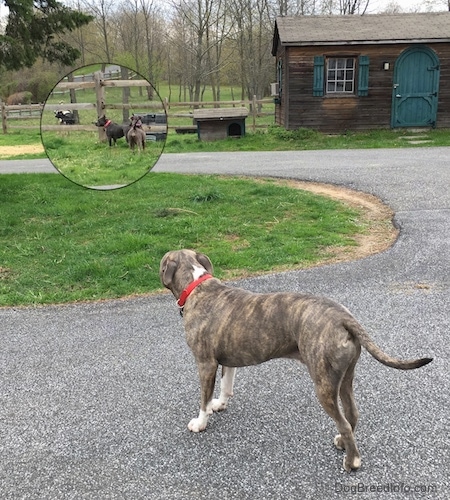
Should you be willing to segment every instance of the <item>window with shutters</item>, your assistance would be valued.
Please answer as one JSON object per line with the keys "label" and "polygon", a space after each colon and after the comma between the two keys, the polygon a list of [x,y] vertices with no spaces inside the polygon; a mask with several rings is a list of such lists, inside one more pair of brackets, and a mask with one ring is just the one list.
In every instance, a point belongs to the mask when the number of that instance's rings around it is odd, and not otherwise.
{"label": "window with shutters", "polygon": [[355,58],[343,58],[341,57],[337,58],[327,58],[326,71],[326,94],[335,93],[354,93],[355,85]]}
{"label": "window with shutters", "polygon": [[368,56],[363,55],[358,57],[334,57],[314,56],[314,71],[313,96],[336,95],[349,95],[368,96],[369,60]]}

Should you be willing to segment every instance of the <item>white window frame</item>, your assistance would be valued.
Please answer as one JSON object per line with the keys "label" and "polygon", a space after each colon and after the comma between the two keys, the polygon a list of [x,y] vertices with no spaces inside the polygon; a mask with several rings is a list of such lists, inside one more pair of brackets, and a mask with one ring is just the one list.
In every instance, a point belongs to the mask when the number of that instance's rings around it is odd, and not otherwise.
{"label": "white window frame", "polygon": [[356,57],[326,57],[326,94],[354,94],[356,86]]}

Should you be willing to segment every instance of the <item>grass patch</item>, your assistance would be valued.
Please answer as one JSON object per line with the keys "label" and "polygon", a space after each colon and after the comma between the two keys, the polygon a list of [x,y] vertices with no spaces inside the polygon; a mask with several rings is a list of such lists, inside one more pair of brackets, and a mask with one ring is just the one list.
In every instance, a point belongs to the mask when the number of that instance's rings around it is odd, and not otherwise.
{"label": "grass patch", "polygon": [[[294,131],[287,131],[281,127],[270,125],[266,128],[258,128],[254,133],[248,123],[246,136],[237,139],[233,138],[211,142],[199,141],[196,134],[177,134],[173,129],[169,129],[167,140],[164,147],[164,153],[217,152],[256,151],[319,150],[326,149],[366,149],[389,148],[411,148],[437,146],[450,146],[450,129],[431,129],[418,133],[423,140],[431,141],[413,144],[404,138],[415,135],[407,129],[388,129],[363,132],[349,132],[341,134],[326,134],[310,129],[301,129]],[[10,133],[4,135],[0,134],[0,147],[4,145],[41,144],[40,131],[19,131],[12,129]],[[82,134],[72,131],[68,125],[62,132],[67,135],[63,137],[62,145],[73,142],[73,148],[81,158],[86,151],[93,154],[87,147],[86,139],[76,138],[77,134]],[[45,158],[45,152],[36,154],[16,156],[2,156],[2,159],[37,158]],[[59,157],[55,147],[55,152],[51,151],[52,159],[54,154],[62,168],[72,169],[73,165],[67,166],[63,163],[64,151],[59,151]],[[52,132],[44,132],[44,143],[51,148],[56,133]],[[98,144],[100,154],[106,155],[109,147],[107,144]],[[123,148],[123,153],[129,152],[122,138],[118,143],[118,149]],[[88,141],[93,144],[99,141],[96,137],[90,137]],[[267,122],[268,117],[260,117],[257,122]],[[169,119],[169,127],[174,126],[174,120]],[[96,159],[93,155],[90,163],[96,163]],[[156,148],[164,146],[157,143]],[[55,120],[51,116],[47,121]],[[119,115],[116,121],[120,121]]]}
{"label": "grass patch", "polygon": [[0,220],[0,306],[55,303],[109,298],[146,293],[161,289],[158,273],[160,257],[168,250],[188,247],[206,252],[215,264],[215,276],[225,278],[310,265],[324,259],[324,249],[355,244],[353,236],[364,229],[358,212],[330,199],[268,181],[263,183],[249,179],[151,173],[140,181],[123,190],[100,192],[82,189],[58,176],[47,174],[3,175],[0,184],[0,197],[2,201],[2,216]]}
{"label": "grass patch", "polygon": [[310,129],[300,129],[293,131],[288,131],[279,126],[271,125],[266,129],[256,129],[255,133],[248,130],[245,136],[237,139],[233,138],[211,142],[205,142],[199,141],[196,135],[186,134],[187,135],[175,134],[172,130],[168,137],[165,148],[166,153],[211,152],[258,151],[281,151],[339,149],[366,149],[389,148],[408,148],[438,146],[450,146],[450,131],[446,129],[432,129],[416,134],[431,142],[413,144],[404,138],[415,134],[406,129],[387,129],[362,132],[349,132],[342,134],[326,134]]}
{"label": "grass patch", "polygon": [[21,130],[13,129],[6,134],[0,134],[0,146],[16,146],[36,144],[40,144],[41,142],[40,134],[37,120],[36,126],[36,130]]}
{"label": "grass patch", "polygon": [[[43,150],[38,125],[36,123],[36,130],[17,130],[11,131],[7,134],[0,133],[0,160],[11,159],[36,159],[45,157],[45,154]],[[33,152],[29,152],[31,148]]]}
{"label": "grass patch", "polygon": [[78,131],[60,132],[47,131],[43,136],[43,141],[48,156],[61,173],[74,182],[84,186],[127,185],[141,178],[155,165],[164,147],[163,141],[147,141],[145,152],[131,152],[129,147],[123,138],[113,147],[98,141],[98,135],[94,132],[84,132]]}

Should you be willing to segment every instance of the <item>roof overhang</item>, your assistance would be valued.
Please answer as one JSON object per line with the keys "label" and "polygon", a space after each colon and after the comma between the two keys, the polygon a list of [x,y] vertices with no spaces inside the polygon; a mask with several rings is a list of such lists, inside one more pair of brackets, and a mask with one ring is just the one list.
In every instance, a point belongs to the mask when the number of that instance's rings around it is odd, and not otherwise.
{"label": "roof overhang", "polygon": [[376,14],[361,16],[333,16],[329,15],[313,16],[278,16],[275,22],[272,45],[272,54],[276,55],[281,48],[294,47],[335,47],[379,45],[436,44],[450,43],[450,12],[434,12],[430,13]]}
{"label": "roof overhang", "polygon": [[360,45],[388,45],[401,44],[446,43],[450,43],[450,38],[443,38],[435,39],[431,38],[427,39],[420,38],[416,39],[403,39],[381,40],[354,40],[348,41],[344,40],[340,41],[305,41],[297,42],[291,41],[282,43],[281,41],[279,46],[288,47],[294,46],[299,47],[322,46],[337,46]]}

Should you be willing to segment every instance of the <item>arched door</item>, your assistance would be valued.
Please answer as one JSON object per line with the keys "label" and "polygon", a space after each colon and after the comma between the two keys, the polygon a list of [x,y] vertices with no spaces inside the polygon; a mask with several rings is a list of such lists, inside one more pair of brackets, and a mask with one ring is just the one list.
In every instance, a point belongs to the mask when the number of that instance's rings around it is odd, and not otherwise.
{"label": "arched door", "polygon": [[438,57],[434,51],[424,46],[417,46],[406,49],[398,58],[395,64],[392,103],[392,114],[391,123],[392,127],[423,127],[436,125],[440,69]]}

